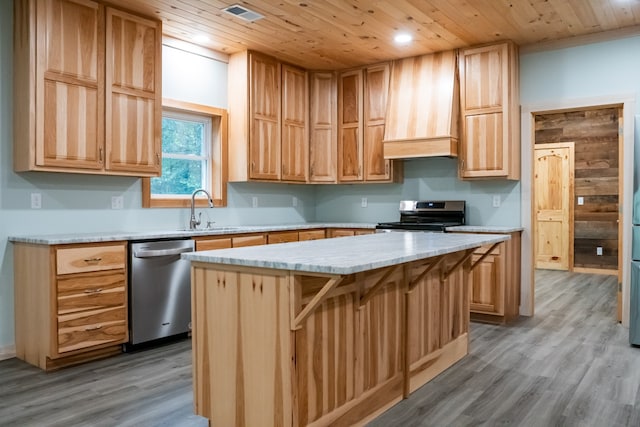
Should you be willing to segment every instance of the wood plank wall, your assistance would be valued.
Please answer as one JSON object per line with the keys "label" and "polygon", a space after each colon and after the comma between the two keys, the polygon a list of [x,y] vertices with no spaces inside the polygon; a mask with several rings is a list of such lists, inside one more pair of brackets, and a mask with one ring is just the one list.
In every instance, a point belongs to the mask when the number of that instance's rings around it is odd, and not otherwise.
{"label": "wood plank wall", "polygon": [[[618,253],[619,165],[619,109],[614,107],[601,109],[537,115],[535,121],[535,144],[575,141],[575,157],[574,238],[574,267],[617,270],[618,266]],[[603,249],[603,256],[596,255],[596,249],[600,245]],[[577,205],[578,197],[584,197],[584,205]]]}

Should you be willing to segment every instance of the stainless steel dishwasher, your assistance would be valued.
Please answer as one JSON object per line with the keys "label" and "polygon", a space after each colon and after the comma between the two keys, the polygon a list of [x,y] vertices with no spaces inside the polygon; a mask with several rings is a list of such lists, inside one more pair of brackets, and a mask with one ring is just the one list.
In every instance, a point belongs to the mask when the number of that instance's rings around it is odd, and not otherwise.
{"label": "stainless steel dishwasher", "polygon": [[154,340],[188,332],[190,328],[191,316],[190,273],[190,262],[180,258],[181,253],[194,251],[194,241],[190,239],[147,241],[131,242],[129,247],[130,261],[129,308],[130,346]]}

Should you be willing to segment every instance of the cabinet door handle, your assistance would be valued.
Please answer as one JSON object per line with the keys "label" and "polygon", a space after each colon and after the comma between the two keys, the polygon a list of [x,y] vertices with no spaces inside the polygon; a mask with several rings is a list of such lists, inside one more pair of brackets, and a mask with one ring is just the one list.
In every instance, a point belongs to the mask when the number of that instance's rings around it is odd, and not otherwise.
{"label": "cabinet door handle", "polygon": [[91,331],[98,330],[102,328],[102,325],[97,325],[93,326],[90,326],[85,328],[85,331]]}
{"label": "cabinet door handle", "polygon": [[101,257],[92,257],[94,258],[90,258],[84,259],[84,262],[88,264],[95,264],[99,263],[102,259]]}
{"label": "cabinet door handle", "polygon": [[159,153],[156,153],[156,164],[159,165],[161,164],[161,158]]}
{"label": "cabinet door handle", "polygon": [[89,294],[94,294],[101,293],[103,291],[102,288],[98,288],[96,289],[86,289],[85,288],[84,293]]}
{"label": "cabinet door handle", "polygon": [[99,163],[103,163],[104,159],[104,157],[103,148],[99,148]]}

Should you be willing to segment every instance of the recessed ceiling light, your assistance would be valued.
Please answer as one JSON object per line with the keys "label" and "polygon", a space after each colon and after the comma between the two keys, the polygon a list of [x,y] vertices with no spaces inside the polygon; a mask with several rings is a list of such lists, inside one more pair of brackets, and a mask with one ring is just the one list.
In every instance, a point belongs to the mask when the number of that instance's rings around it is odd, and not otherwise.
{"label": "recessed ceiling light", "polygon": [[198,43],[204,43],[209,41],[210,40],[208,36],[204,35],[200,34],[202,35],[197,35],[193,37],[193,41],[197,42]]}
{"label": "recessed ceiling light", "polygon": [[394,37],[394,41],[397,43],[403,44],[404,43],[408,43],[412,41],[412,37],[410,34],[406,33],[399,33]]}

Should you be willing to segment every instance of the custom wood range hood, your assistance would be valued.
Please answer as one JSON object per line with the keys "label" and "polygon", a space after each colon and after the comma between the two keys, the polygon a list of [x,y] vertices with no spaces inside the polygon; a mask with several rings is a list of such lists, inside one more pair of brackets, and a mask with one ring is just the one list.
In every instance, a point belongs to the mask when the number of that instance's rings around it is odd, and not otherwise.
{"label": "custom wood range hood", "polygon": [[386,123],[383,144],[383,154],[385,159],[395,159],[442,156],[458,157],[459,111],[459,87],[457,67],[457,50],[436,53],[393,61],[390,82],[389,99],[387,107]]}

